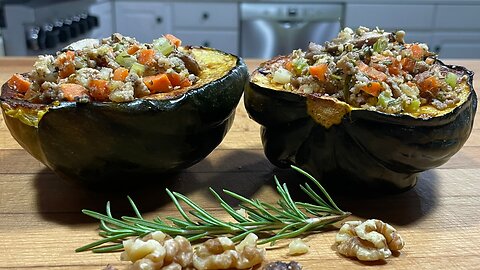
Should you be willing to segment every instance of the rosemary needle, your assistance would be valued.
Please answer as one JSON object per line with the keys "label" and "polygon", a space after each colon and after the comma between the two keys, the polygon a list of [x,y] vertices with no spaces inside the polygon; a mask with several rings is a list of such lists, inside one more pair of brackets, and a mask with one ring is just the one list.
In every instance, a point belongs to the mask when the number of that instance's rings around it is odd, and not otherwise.
{"label": "rosemary needle", "polygon": [[[316,192],[307,182],[299,187],[315,203],[298,202],[294,201],[286,184],[282,184],[275,178],[276,187],[280,198],[274,205],[257,199],[250,199],[231,191],[223,190],[224,194],[240,201],[239,209],[243,209],[245,216],[226,203],[226,201],[210,187],[210,191],[221,207],[234,221],[226,221],[219,219],[183,194],[166,190],[182,218],[172,217],[167,217],[166,221],[158,217],[151,220],[145,220],[132,199],[128,197],[129,202],[135,214],[134,217],[124,216],[119,219],[112,217],[109,201],[106,207],[106,215],[90,210],[81,210],[84,214],[100,220],[99,234],[101,239],[76,249],[77,252],[87,251],[100,252],[106,252],[119,251],[123,249],[122,240],[132,237],[141,237],[155,231],[161,231],[172,236],[181,235],[192,241],[219,236],[227,236],[237,243],[250,233],[256,233],[261,238],[259,244],[269,243],[274,244],[277,240],[301,236],[306,233],[320,231],[326,227],[347,217],[350,213],[342,211],[335,203],[327,192],[315,178],[298,167],[292,166],[293,169],[307,177],[320,192]],[[182,203],[192,209],[187,212]]]}

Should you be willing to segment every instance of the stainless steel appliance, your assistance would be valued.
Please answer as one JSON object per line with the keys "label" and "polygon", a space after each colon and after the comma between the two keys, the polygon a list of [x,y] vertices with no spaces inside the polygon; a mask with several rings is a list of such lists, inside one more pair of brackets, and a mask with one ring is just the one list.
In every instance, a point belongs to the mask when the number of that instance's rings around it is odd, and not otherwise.
{"label": "stainless steel appliance", "polygon": [[83,38],[97,38],[99,29],[106,27],[105,36],[111,35],[112,29],[112,16],[107,12],[111,12],[111,1],[101,0],[71,0],[67,1],[53,0],[39,0],[35,1],[10,1],[5,4],[3,8],[3,16],[4,24],[2,31],[5,53],[8,56],[20,56],[46,54],[52,54],[69,44]]}
{"label": "stainless steel appliance", "polygon": [[255,3],[241,3],[241,56],[255,58],[270,58],[276,55],[288,53],[295,49],[307,47],[310,41],[321,43],[336,37],[343,24],[342,20],[343,16],[343,4],[325,4],[321,3],[315,4],[301,4],[297,3],[293,4]]}

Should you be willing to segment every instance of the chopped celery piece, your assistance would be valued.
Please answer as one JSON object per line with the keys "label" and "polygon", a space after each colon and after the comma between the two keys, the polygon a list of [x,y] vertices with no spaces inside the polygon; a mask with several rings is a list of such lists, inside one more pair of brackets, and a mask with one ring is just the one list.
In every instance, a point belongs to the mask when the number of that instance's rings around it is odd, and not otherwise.
{"label": "chopped celery piece", "polygon": [[374,43],[373,48],[373,50],[378,53],[380,53],[384,51],[388,46],[388,42],[386,38],[380,38]]}
{"label": "chopped celery piece", "polygon": [[124,67],[130,68],[135,62],[136,64],[136,59],[135,57],[130,55],[125,51],[121,53],[115,58],[115,61],[119,64]]}
{"label": "chopped celery piece", "polygon": [[390,91],[384,91],[379,94],[378,99],[377,105],[382,106],[380,107],[387,108],[389,104],[389,103],[393,101],[392,95]]}
{"label": "chopped celery piece", "polygon": [[130,72],[136,73],[137,75],[142,76],[145,71],[145,66],[136,62],[134,63],[133,63],[130,69]]}
{"label": "chopped celery piece", "polygon": [[343,78],[341,76],[333,74],[331,74],[330,77],[336,80],[340,80]]}
{"label": "chopped celery piece", "polygon": [[458,78],[456,74],[450,72],[446,75],[445,82],[453,88],[455,88],[457,84],[457,80]]}
{"label": "chopped celery piece", "polygon": [[99,47],[98,47],[97,51],[99,55],[104,55],[108,54],[111,50],[110,46],[105,44],[106,45],[103,45]]}
{"label": "chopped celery piece", "polygon": [[293,71],[296,73],[294,74],[300,75],[302,74],[304,69],[308,68],[308,64],[306,59],[302,58],[297,58],[292,61]]}
{"label": "chopped celery piece", "polygon": [[111,80],[108,85],[108,89],[111,91],[114,91],[119,88],[123,86],[124,84],[123,82],[119,81]]}
{"label": "chopped celery piece", "polygon": [[419,110],[420,106],[421,103],[419,99],[414,99],[410,100],[410,103],[404,102],[403,107],[405,111],[410,112],[415,112]]}
{"label": "chopped celery piece", "polygon": [[166,38],[162,37],[161,38],[154,40],[153,41],[153,45],[154,49],[155,49],[161,53],[166,56],[170,54],[174,49],[174,47]]}
{"label": "chopped celery piece", "polygon": [[118,43],[114,45],[113,48],[114,51],[120,51],[124,49],[124,45]]}

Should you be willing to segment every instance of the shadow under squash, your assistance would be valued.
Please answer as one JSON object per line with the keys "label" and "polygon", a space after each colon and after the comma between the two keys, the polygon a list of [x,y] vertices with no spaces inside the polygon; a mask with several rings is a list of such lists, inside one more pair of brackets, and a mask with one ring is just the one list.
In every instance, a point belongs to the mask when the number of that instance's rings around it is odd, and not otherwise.
{"label": "shadow under squash", "polygon": [[[434,169],[424,172],[419,175],[416,186],[406,191],[394,194],[390,193],[367,194],[360,191],[356,193],[350,191],[347,193],[326,188],[334,201],[343,211],[347,211],[358,217],[365,219],[376,218],[388,223],[399,225],[405,225],[413,223],[423,218],[435,209],[438,203],[438,177]],[[287,183],[290,192],[294,200],[301,201],[312,202],[307,196],[298,186],[307,182],[311,184],[307,178],[291,169],[284,169],[276,168],[271,172],[278,177],[280,183]],[[271,182],[272,186],[275,183]]]}
{"label": "shadow under squash", "polygon": [[[181,193],[195,200],[200,194],[203,201],[199,204],[218,205],[207,187],[211,187],[224,198],[226,202],[233,206],[237,205],[238,201],[225,195],[221,190],[226,189],[248,198],[254,198],[259,189],[265,186],[275,188],[274,175],[278,178],[281,183],[287,183],[290,192],[294,200],[299,201],[309,202],[309,198],[301,190],[299,185],[309,181],[306,177],[291,169],[284,169],[276,168],[267,161],[261,150],[215,150],[208,158],[179,173],[159,176],[155,179],[132,179],[132,184],[123,188],[119,187],[99,189],[89,189],[61,179],[47,169],[36,175],[35,186],[37,193],[37,205],[39,211],[45,219],[63,224],[96,223],[98,221],[81,213],[82,208],[104,213],[106,202],[110,200],[113,216],[134,215],[127,198],[129,195],[135,202],[141,213],[157,212],[161,207],[171,203],[171,198],[165,193],[165,188]],[[350,212],[354,215],[364,219],[377,218],[389,223],[399,225],[405,225],[415,222],[431,212],[437,205],[438,189],[438,177],[434,169],[420,174],[417,184],[413,189],[397,194],[379,194],[375,196],[354,193],[344,194],[328,190],[333,199],[342,210]],[[274,198],[258,198],[273,202]]]}
{"label": "shadow under squash", "polygon": [[[110,200],[112,211],[115,216],[128,215],[134,214],[126,196],[129,196],[136,202],[137,206],[141,205],[141,212],[147,212],[152,211],[169,202],[171,200],[166,193],[164,188],[173,186],[179,174],[162,175],[160,181],[148,181],[148,184],[143,185],[132,185],[128,188],[118,188],[120,187],[99,189],[87,188],[79,184],[62,179],[48,169],[43,172],[36,175],[35,182],[37,204],[38,212],[47,220],[63,224],[73,224],[98,222],[98,221],[83,214],[81,209],[87,209],[102,213],[105,213],[106,202]],[[132,182],[141,183],[140,179],[132,179]]]}
{"label": "shadow under squash", "polygon": [[398,194],[390,194],[373,198],[349,197],[338,197],[339,205],[343,209],[351,212],[357,216],[367,219],[376,218],[388,223],[399,225],[407,225],[415,222],[423,218],[435,209],[438,204],[438,177],[434,169],[424,172],[419,175],[416,186],[409,190]]}
{"label": "shadow under squash", "polygon": [[215,200],[207,188],[211,187],[216,191],[229,203],[233,205],[237,203],[235,199],[229,199],[222,194],[222,189],[227,189],[248,197],[253,196],[266,181],[271,179],[264,177],[272,167],[259,151],[236,151],[230,150],[223,153],[219,151],[195,165],[178,173],[168,174],[156,176],[155,179],[131,179],[130,183],[111,184],[97,188],[87,187],[62,179],[50,170],[45,169],[37,174],[34,181],[35,186],[38,212],[47,220],[62,224],[98,223],[98,221],[81,213],[81,209],[88,209],[105,214],[105,207],[108,200],[111,204],[112,214],[117,217],[124,215],[134,215],[127,198],[128,195],[133,199],[141,213],[158,212],[159,208],[171,203],[171,198],[166,194],[165,188],[187,195],[199,191],[206,200]]}

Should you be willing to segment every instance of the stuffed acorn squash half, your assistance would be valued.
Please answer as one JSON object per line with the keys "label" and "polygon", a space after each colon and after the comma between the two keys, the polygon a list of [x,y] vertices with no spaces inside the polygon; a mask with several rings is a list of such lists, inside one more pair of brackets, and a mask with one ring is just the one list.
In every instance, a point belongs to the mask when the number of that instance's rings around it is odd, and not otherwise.
{"label": "stuffed acorn squash half", "polygon": [[12,135],[28,152],[62,177],[93,185],[108,181],[151,179],[161,173],[173,172],[191,166],[204,158],[220,143],[232,124],[236,107],[243,92],[243,88],[248,76],[246,66],[240,58],[214,49],[202,47],[182,47],[179,39],[171,35],[165,35],[149,44],[142,44],[131,38],[114,33],[111,37],[101,40],[86,40],[73,44],[54,56],[40,56],[34,65],[33,70],[24,74],[16,74],[2,87],[1,104],[5,121]]}
{"label": "stuffed acorn squash half", "polygon": [[277,57],[260,65],[253,73],[245,91],[245,105],[250,117],[261,125],[261,135],[266,156],[275,165],[282,167],[294,164],[316,175],[327,185],[352,190],[358,189],[400,191],[414,186],[420,172],[442,165],[462,147],[471,132],[477,103],[476,95],[472,85],[473,73],[462,67],[445,65],[429,51],[427,45],[418,43],[408,44],[404,42],[404,31],[391,33],[362,27],[354,31],[348,28],[341,31],[336,39],[321,45],[311,43],[306,51],[296,50],[289,55]]}

